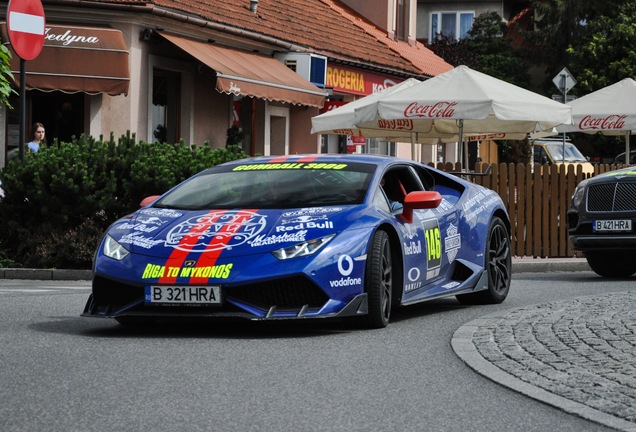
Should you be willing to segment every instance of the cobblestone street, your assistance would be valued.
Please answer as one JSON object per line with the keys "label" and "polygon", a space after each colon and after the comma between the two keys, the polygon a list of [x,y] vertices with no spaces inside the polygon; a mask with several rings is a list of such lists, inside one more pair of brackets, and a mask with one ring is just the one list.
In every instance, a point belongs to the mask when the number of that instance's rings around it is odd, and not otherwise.
{"label": "cobblestone street", "polygon": [[636,299],[636,292],[625,292],[586,297],[543,304],[486,316],[468,323],[456,332],[453,342],[454,349],[471,367],[504,385],[568,411],[621,430],[636,430],[636,367],[634,363],[636,356],[636,312],[633,306]]}

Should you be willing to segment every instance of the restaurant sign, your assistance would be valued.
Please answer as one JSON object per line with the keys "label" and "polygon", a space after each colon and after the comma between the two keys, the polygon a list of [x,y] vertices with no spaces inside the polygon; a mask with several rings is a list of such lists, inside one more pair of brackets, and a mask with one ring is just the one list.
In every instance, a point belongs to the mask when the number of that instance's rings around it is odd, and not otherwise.
{"label": "restaurant sign", "polygon": [[360,95],[367,95],[378,92],[395,85],[403,81],[403,79],[394,77],[390,77],[340,65],[329,64],[327,68],[326,88],[331,88],[336,92]]}

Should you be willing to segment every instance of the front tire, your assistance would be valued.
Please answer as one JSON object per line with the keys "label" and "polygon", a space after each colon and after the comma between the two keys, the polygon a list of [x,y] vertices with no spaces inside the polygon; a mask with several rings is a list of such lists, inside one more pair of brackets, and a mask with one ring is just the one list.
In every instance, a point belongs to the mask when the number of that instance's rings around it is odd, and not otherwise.
{"label": "front tire", "polygon": [[388,234],[384,231],[377,231],[374,235],[371,241],[367,257],[365,277],[365,291],[367,292],[368,304],[368,313],[366,317],[366,327],[374,329],[383,328],[387,326],[389,322],[391,311],[393,277],[391,247]]}
{"label": "front tire", "polygon": [[586,258],[588,263],[594,272],[601,276],[609,278],[623,278],[628,277],[636,273],[636,258],[635,254],[626,252],[620,253],[604,251],[598,252],[586,252]]}
{"label": "front tire", "polygon": [[512,269],[510,237],[507,227],[499,217],[494,217],[490,223],[486,245],[485,256],[485,267],[488,277],[488,287],[486,290],[457,296],[457,299],[464,304],[495,304],[503,302],[507,296],[510,288]]}

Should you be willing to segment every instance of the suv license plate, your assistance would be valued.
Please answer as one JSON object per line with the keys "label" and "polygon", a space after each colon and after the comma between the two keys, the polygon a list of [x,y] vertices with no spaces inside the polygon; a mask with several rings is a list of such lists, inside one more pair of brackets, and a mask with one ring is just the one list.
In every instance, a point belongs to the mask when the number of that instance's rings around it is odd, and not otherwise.
{"label": "suv license plate", "polygon": [[632,232],[632,220],[628,219],[622,220],[616,219],[614,220],[595,220],[593,226],[595,232]]}
{"label": "suv license plate", "polygon": [[220,286],[145,286],[145,303],[158,304],[186,304],[209,305],[221,305],[221,290]]}

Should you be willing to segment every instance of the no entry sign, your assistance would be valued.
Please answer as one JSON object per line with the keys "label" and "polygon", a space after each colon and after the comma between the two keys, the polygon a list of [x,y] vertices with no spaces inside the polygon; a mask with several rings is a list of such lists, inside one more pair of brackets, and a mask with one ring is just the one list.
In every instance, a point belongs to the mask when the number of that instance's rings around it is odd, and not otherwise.
{"label": "no entry sign", "polygon": [[15,53],[24,60],[33,60],[39,55],[43,47],[45,31],[45,20],[44,11],[41,0],[10,0],[8,4],[7,15],[7,27],[9,39]]}

